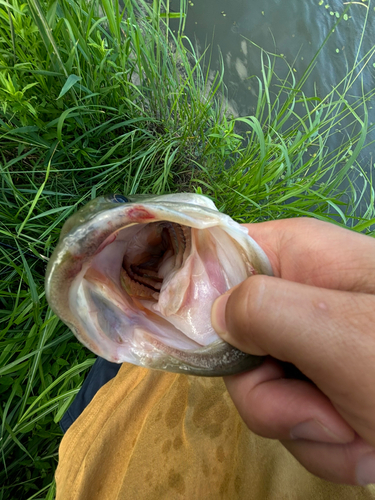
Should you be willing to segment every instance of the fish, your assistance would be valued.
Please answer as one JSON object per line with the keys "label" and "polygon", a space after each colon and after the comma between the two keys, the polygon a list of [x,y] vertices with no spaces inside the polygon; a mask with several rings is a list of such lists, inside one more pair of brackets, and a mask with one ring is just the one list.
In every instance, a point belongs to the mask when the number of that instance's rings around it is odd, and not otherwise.
{"label": "fish", "polygon": [[97,355],[115,363],[129,363],[154,369],[200,376],[225,376],[255,368],[263,362],[264,357],[247,354],[221,340],[213,328],[210,320],[211,306],[216,298],[254,274],[272,275],[272,268],[264,251],[249,235],[246,229],[227,215],[219,211],[211,199],[203,195],[191,193],[126,196],[116,194],[98,197],[85,205],[66,221],[61,230],[59,241],[48,262],[45,284],[46,298],[52,310],[72,331],[79,341]]}

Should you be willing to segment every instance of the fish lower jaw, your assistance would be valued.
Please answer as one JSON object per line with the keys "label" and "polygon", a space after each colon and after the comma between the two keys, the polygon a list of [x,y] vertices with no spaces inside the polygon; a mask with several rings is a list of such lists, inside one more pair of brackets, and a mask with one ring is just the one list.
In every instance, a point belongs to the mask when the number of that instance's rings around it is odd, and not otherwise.
{"label": "fish lower jaw", "polygon": [[166,371],[191,375],[211,377],[227,376],[256,368],[261,365],[265,357],[249,355],[224,342],[220,339],[210,345],[196,349],[186,350],[180,350],[169,346],[146,334],[145,333],[144,337],[148,352],[136,350],[134,350],[139,359],[139,364],[143,367]]}

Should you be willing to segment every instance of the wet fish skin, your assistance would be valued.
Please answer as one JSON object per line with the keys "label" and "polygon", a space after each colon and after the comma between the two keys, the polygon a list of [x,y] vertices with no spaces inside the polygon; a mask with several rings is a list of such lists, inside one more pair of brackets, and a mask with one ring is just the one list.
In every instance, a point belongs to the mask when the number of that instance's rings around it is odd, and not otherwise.
{"label": "wet fish skin", "polygon": [[[46,295],[51,308],[64,321],[83,344],[98,355],[114,362],[128,361],[146,367],[182,373],[206,376],[223,376],[254,368],[263,361],[263,357],[248,355],[227,344],[218,338],[207,345],[199,345],[192,340],[190,349],[181,349],[164,343],[157,335],[164,335],[165,325],[162,315],[156,316],[152,305],[151,310],[143,310],[143,302],[138,310],[131,301],[122,298],[123,291],[116,281],[116,273],[110,268],[111,259],[104,260],[104,255],[113,247],[127,244],[123,228],[134,232],[148,224],[160,221],[168,221],[193,228],[192,231],[210,229],[214,235],[217,227],[231,237],[238,252],[237,259],[243,259],[249,276],[253,267],[257,273],[272,274],[272,269],[266,256],[257,244],[250,238],[245,230],[226,215],[218,212],[212,201],[201,195],[190,194],[129,196],[112,195],[92,200],[69,219],[62,228],[59,242],[48,264],[46,278]],[[104,266],[107,273],[107,279],[94,277],[86,279],[95,265]],[[201,314],[206,314],[210,303]],[[125,332],[131,332],[128,339]]]}

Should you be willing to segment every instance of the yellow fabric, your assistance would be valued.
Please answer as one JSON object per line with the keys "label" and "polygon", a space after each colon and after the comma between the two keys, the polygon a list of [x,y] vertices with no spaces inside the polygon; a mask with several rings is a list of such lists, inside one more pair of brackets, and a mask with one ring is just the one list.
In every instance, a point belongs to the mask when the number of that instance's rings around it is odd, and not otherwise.
{"label": "yellow fabric", "polygon": [[57,500],[175,500],[179,499],[198,500],[263,500],[316,500],[320,499],[339,500],[375,499],[375,489],[337,485],[318,479],[306,471],[277,441],[261,438],[250,432],[242,422],[226,390],[222,379],[210,379],[159,372],[124,364],[115,378],[103,386],[86,409],[69,429],[61,442],[58,468],[56,473],[57,489]]}

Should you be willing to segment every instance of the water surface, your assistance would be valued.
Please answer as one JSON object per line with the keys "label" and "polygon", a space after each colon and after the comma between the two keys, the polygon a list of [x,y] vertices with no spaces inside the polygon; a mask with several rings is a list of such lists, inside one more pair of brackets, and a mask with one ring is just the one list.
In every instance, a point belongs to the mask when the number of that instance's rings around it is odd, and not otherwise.
{"label": "water surface", "polygon": [[[225,69],[225,82],[228,88],[228,95],[231,107],[235,115],[243,116],[254,114],[258,92],[257,82],[251,76],[261,77],[260,51],[257,45],[270,52],[284,57],[277,59],[276,72],[281,79],[286,77],[290,65],[297,80],[301,77],[348,4],[338,0],[323,1],[319,0],[219,0],[189,0],[189,8],[186,20],[186,35],[195,42],[201,52],[208,44],[212,50],[211,68],[219,68],[221,52]],[[347,13],[333,33],[317,59],[316,66],[302,90],[309,96],[317,95],[322,98],[343,80],[351,68],[362,58],[368,59],[368,64],[364,69],[362,64],[353,75],[354,83],[349,93],[352,99],[375,87],[375,55],[364,57],[374,49],[375,37],[375,3],[359,1],[351,4]],[[361,154],[359,160],[362,167],[368,171],[375,161],[375,146],[371,143]],[[344,125],[339,126],[330,143],[331,148],[337,146],[343,137],[353,132]],[[375,108],[371,102],[367,104],[369,115],[369,124],[375,123]],[[367,144],[375,140],[375,133],[368,133]],[[338,89],[343,92],[344,83]]]}

